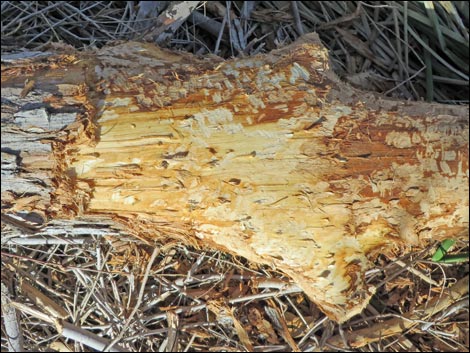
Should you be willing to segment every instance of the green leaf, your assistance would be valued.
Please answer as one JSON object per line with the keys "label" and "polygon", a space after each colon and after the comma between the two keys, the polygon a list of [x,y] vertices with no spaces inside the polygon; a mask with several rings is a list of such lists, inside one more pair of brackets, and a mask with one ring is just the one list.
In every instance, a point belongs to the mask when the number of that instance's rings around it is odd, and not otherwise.
{"label": "green leaf", "polygon": [[453,239],[445,239],[445,240],[441,242],[437,250],[432,257],[432,261],[440,261],[445,255],[446,257],[447,252],[450,248],[453,244],[454,246],[455,240]]}

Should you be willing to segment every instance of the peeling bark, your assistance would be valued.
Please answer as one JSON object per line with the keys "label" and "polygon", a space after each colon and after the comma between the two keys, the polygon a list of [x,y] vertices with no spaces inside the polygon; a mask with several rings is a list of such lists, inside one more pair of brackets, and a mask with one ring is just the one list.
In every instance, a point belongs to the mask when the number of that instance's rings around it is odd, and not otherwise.
{"label": "peeling bark", "polygon": [[[243,256],[253,262],[271,264],[292,277],[311,299],[332,319],[341,322],[360,312],[375,291],[362,280],[375,255],[400,247],[423,244],[426,240],[462,236],[468,231],[468,107],[394,101],[356,90],[340,82],[329,69],[327,53],[314,34],[309,34],[293,45],[266,55],[224,62],[212,58],[203,60],[186,53],[174,53],[141,43],[126,43],[91,53],[57,54],[5,64],[2,70],[2,210],[34,228],[53,220],[80,219],[91,224],[111,219],[129,232],[147,240],[172,237],[194,245],[220,249]],[[24,78],[35,83],[25,91]]]}

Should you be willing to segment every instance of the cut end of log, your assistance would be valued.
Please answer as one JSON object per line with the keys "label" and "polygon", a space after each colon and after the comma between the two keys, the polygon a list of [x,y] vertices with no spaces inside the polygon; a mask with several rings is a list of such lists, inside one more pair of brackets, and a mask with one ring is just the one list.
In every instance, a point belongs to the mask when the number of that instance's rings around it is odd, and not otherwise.
{"label": "cut end of log", "polygon": [[91,91],[74,94],[86,108],[81,120],[64,139],[54,142],[56,188],[50,212],[54,217],[89,216],[111,217],[127,226],[130,232],[147,239],[174,238],[190,244],[224,250],[260,264],[270,264],[292,277],[311,299],[333,320],[343,322],[363,310],[375,290],[364,281],[364,275],[376,254],[419,242],[424,238],[436,239],[462,233],[468,226],[468,116],[442,115],[437,105],[400,103],[361,93],[339,82],[329,69],[328,54],[315,35],[307,35],[298,43],[267,55],[218,63],[164,50],[142,43],[129,43],[101,50],[81,63]]}

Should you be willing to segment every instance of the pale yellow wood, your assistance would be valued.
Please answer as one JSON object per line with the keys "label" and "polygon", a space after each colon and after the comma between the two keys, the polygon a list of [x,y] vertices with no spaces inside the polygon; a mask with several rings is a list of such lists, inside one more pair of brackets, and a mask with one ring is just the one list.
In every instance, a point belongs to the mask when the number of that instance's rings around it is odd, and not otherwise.
{"label": "pale yellow wood", "polygon": [[148,44],[130,43],[103,49],[96,53],[83,56],[83,67],[91,91],[78,93],[87,109],[80,122],[63,141],[54,144],[54,179],[57,184],[50,210],[52,217],[89,216],[111,217],[126,226],[129,232],[146,239],[175,238],[187,243],[219,249],[243,256],[256,263],[270,264],[293,278],[309,297],[332,319],[341,322],[362,311],[375,289],[364,282],[364,275],[377,254],[425,244],[426,240],[462,236],[468,229],[468,114],[465,107],[448,107],[428,104],[390,101],[369,93],[359,92],[340,82],[330,71],[327,52],[315,35],[307,35],[298,43],[267,55],[224,62],[159,49]]}

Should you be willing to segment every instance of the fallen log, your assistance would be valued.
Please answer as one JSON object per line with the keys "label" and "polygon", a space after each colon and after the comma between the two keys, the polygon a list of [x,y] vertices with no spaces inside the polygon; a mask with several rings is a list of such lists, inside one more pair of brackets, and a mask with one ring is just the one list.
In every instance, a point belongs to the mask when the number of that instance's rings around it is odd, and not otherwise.
{"label": "fallen log", "polygon": [[336,78],[329,67],[327,51],[312,33],[290,46],[265,55],[227,61],[167,51],[148,44],[132,42],[112,46],[92,52],[42,53],[2,58],[2,220],[20,224],[24,231],[54,232],[63,221],[106,232],[129,233],[146,240],[172,238],[192,245],[214,248],[243,256],[257,264],[271,264],[291,277],[331,319],[342,322],[363,310],[375,289],[364,282],[364,274],[377,254],[424,244],[429,240],[464,236],[468,230],[468,107],[395,101],[353,89]]}

